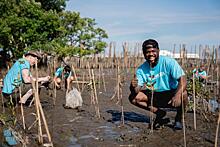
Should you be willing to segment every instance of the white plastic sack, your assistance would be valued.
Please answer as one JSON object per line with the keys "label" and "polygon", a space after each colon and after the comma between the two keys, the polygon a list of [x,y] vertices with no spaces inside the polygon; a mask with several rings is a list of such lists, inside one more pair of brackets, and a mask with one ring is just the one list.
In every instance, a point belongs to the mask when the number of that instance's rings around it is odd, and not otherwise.
{"label": "white plastic sack", "polygon": [[73,89],[66,94],[66,102],[65,106],[70,108],[74,108],[72,109],[79,107],[81,107],[83,102],[81,95],[81,94],[77,89],[73,87]]}

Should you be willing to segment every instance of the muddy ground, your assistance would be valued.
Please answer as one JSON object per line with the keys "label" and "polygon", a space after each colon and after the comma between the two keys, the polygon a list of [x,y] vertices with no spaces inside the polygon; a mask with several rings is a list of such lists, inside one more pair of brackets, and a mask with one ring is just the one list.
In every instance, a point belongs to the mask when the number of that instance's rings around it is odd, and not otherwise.
{"label": "muddy ground", "polygon": [[[74,109],[66,109],[62,106],[65,104],[65,90],[63,89],[57,91],[56,105],[53,105],[53,99],[45,88],[41,88],[40,98],[52,138],[53,145],[56,147],[124,147],[167,147],[165,146],[174,147],[179,147],[184,146],[184,137],[183,130],[177,131],[173,129],[172,122],[174,121],[175,111],[171,110],[167,110],[167,117],[170,118],[171,123],[158,130],[151,131],[149,128],[150,118],[150,113],[134,106],[128,101],[130,76],[127,76],[124,80],[122,88],[125,124],[122,126],[121,117],[121,109],[120,102],[118,105],[116,96],[112,101],[111,98],[113,96],[116,83],[116,80],[114,71],[107,70],[105,71],[106,93],[101,83],[100,89],[97,83],[97,91],[101,118],[97,118],[94,105],[91,105],[90,92],[87,87],[82,91],[83,105],[80,112]],[[187,112],[185,116],[186,134],[186,145],[189,147],[197,146],[202,147],[213,147],[215,140],[215,133],[218,115],[214,113],[200,113],[203,111],[197,112],[197,129],[194,131],[193,118],[193,113]],[[35,117],[30,113],[35,113],[35,106],[33,105],[30,107],[24,107],[26,126],[29,127],[34,121]],[[33,126],[30,130],[26,131],[26,134],[30,143],[28,146],[37,146],[36,130],[37,126]],[[42,133],[46,134],[45,129]],[[19,119],[20,125],[21,123],[21,119]],[[44,142],[48,142],[46,138]]]}

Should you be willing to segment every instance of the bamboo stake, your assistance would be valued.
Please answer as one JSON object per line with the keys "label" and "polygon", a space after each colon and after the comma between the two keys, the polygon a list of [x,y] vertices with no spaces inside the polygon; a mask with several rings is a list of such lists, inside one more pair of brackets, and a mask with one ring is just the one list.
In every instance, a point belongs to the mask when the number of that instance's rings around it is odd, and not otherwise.
{"label": "bamboo stake", "polygon": [[[38,86],[39,88],[38,83],[38,65],[36,61],[35,65],[36,77],[36,89],[35,87],[36,91],[36,95],[35,100],[36,98],[36,104],[35,104],[36,106],[38,102],[39,104],[39,90]],[[38,120],[39,124],[39,126],[40,130],[39,128],[40,134],[40,135],[42,143],[43,143],[43,139],[42,132],[41,124],[40,115],[39,116],[39,122]],[[39,105],[38,107],[38,112],[39,110]]]}
{"label": "bamboo stake", "polygon": [[45,118],[45,116],[40,102],[39,97],[37,99],[39,100],[37,101],[40,109],[40,111],[43,121],[46,131],[49,143],[51,143],[51,135],[50,135],[48,127],[47,122]]}
{"label": "bamboo stake", "polygon": [[[184,142],[184,147],[186,147],[186,133],[185,120],[185,113],[184,104],[183,97],[184,99],[183,92],[183,86],[181,86],[181,90],[182,92],[181,96],[182,110],[182,116],[183,124],[183,128]],[[181,80],[182,80],[182,79],[181,78]],[[182,83],[182,82],[181,81],[181,83]]]}
{"label": "bamboo stake", "polygon": [[93,69],[92,70],[92,76],[93,84],[95,99],[95,106],[97,114],[95,114],[99,117],[97,118],[101,118],[100,114],[98,101],[96,89],[95,81]]}
{"label": "bamboo stake", "polygon": [[99,70],[98,68],[99,72],[99,76],[98,77],[99,81],[98,86],[100,90],[101,86],[101,63],[99,63]]}
{"label": "bamboo stake", "polygon": [[97,95],[95,82],[94,73],[92,68],[92,82],[93,80],[92,84],[93,82],[93,87],[95,98],[95,103],[96,105],[95,106],[97,114],[95,114],[99,117],[97,118],[101,118],[99,110],[99,103]]}
{"label": "bamboo stake", "polygon": [[80,92],[80,89],[78,81],[75,70],[74,66],[72,64],[72,68],[74,75],[74,77],[77,82],[78,91]]}
{"label": "bamboo stake", "polygon": [[[151,133],[153,133],[153,122],[154,124],[153,119],[153,105],[154,91],[154,86],[152,83],[151,88],[152,88],[151,91],[152,95],[151,93],[151,105],[150,109],[151,113],[150,117],[151,121]],[[153,71],[152,70],[152,65],[150,65],[150,71]],[[152,75],[151,74],[151,83],[153,79]],[[151,73],[152,72],[150,72],[150,73]]]}
{"label": "bamboo stake", "polygon": [[94,95],[93,85],[92,82],[93,82],[92,79],[90,66],[88,61],[87,65],[89,70],[90,86],[91,90],[91,95],[90,100],[91,98],[91,104],[95,104],[95,101],[94,98],[95,100]]}
{"label": "bamboo stake", "polygon": [[[23,103],[21,103],[21,110],[22,118],[23,128],[25,131],[26,126],[25,128],[25,121],[24,114]],[[21,86],[19,86],[19,92],[20,102],[22,97],[21,92]]]}
{"label": "bamboo stake", "polygon": [[117,67],[117,74],[118,72],[117,76],[118,75],[117,79],[118,83],[118,102],[120,102],[121,108],[121,117],[122,125],[126,124],[125,123],[124,116],[124,110],[122,96],[122,90],[121,86],[122,86],[121,82],[120,69],[120,62],[118,62]]}
{"label": "bamboo stake", "polygon": [[151,93],[152,91],[151,98],[151,108],[150,109],[151,113],[150,117],[151,121],[150,119],[151,123],[151,131],[149,132],[153,133],[153,122],[154,124],[153,119],[153,102],[154,92],[154,88],[152,87]]}
{"label": "bamboo stake", "polygon": [[220,50],[220,45],[218,49],[216,48],[216,62],[217,70],[216,68],[217,72],[217,86],[216,84],[217,90],[217,94],[216,92],[217,96],[219,96],[219,90],[220,92],[219,83],[219,63],[218,59],[219,61],[218,56],[219,58],[218,54],[218,50],[219,48]]}
{"label": "bamboo stake", "polygon": [[48,139],[51,144],[52,147],[53,145],[51,141],[51,138],[48,127],[44,114],[40,101],[39,97],[38,86],[38,69],[37,62],[35,63],[36,75],[36,88],[34,82],[32,81],[33,90],[35,93],[35,104],[37,111],[38,124],[40,136],[39,134],[39,143],[43,144],[43,138],[41,124],[40,113],[41,115],[43,120],[44,126],[45,127]]}
{"label": "bamboo stake", "polygon": [[194,109],[194,128],[196,131],[196,105],[195,92],[195,75],[193,72],[193,98],[194,106],[193,111]]}
{"label": "bamboo stake", "polygon": [[[116,77],[117,75],[117,99],[118,99],[116,104],[118,104],[120,101],[120,69],[119,65],[120,67],[119,62],[118,60],[116,75],[117,73]],[[122,68],[123,68],[123,67],[122,66]]]}
{"label": "bamboo stake", "polygon": [[[85,87],[84,83],[82,83],[81,89],[81,93],[84,89],[84,85]],[[85,73],[83,71],[83,77],[82,81],[85,81]],[[78,80],[78,82],[79,82],[79,81]]]}
{"label": "bamboo stake", "polygon": [[37,111],[36,115],[37,113],[38,125],[38,141],[41,145],[43,143],[42,130],[41,126],[40,113],[38,103],[38,98],[37,100],[38,94],[38,88],[35,87],[39,84],[37,84],[35,84],[39,82],[38,81],[38,74],[37,67],[37,63],[35,63],[36,74],[36,83],[35,83],[35,81],[32,80],[32,84],[34,96],[35,101],[36,113]]}
{"label": "bamboo stake", "polygon": [[106,88],[104,75],[103,65],[101,63],[102,76],[102,78],[104,90],[106,93]]}
{"label": "bamboo stake", "polygon": [[215,147],[219,146],[218,145],[218,134],[219,130],[220,118],[220,112],[219,110],[219,115],[217,123],[216,133],[215,138]]}
{"label": "bamboo stake", "polygon": [[[53,104],[55,107],[56,103],[56,95],[57,97],[56,85],[54,81],[53,82],[54,93],[53,96]],[[55,74],[56,70],[56,66],[55,68],[56,64],[54,57],[53,59],[53,70]]]}

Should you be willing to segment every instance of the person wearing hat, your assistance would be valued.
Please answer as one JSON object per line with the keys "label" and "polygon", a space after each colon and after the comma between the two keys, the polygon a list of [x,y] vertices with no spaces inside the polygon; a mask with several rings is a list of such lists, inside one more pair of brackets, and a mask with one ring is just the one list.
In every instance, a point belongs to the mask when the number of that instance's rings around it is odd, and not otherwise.
{"label": "person wearing hat", "polygon": [[159,55],[159,45],[157,41],[152,39],[147,39],[149,40],[144,41],[142,45],[142,50],[146,61],[141,65],[138,68],[134,77],[131,82],[130,89],[131,93],[129,97],[130,102],[135,105],[146,110],[151,111],[156,115],[153,125],[154,129],[158,128],[165,123],[165,118],[166,112],[160,108],[176,108],[177,111],[175,119],[174,128],[177,129],[182,129],[182,97],[183,99],[183,103],[184,109],[188,102],[186,88],[186,77],[184,72],[180,65],[177,62],[177,61],[169,57]]}
{"label": "person wearing hat", "polygon": [[[27,84],[32,82],[32,80],[36,81],[36,78],[32,77],[31,73],[30,72],[30,67],[34,65],[41,57],[41,55],[39,52],[35,51],[30,51],[25,54],[24,54],[23,58],[18,59],[9,70],[4,78],[3,83],[2,93],[5,98],[8,99],[9,99],[10,95],[12,95],[15,91],[15,89],[21,85],[23,83]],[[47,77],[42,77],[37,79],[39,83],[40,82],[45,82],[49,81],[50,77],[51,76],[45,76]],[[25,103],[25,101],[22,102],[22,99],[21,102],[23,103]]]}

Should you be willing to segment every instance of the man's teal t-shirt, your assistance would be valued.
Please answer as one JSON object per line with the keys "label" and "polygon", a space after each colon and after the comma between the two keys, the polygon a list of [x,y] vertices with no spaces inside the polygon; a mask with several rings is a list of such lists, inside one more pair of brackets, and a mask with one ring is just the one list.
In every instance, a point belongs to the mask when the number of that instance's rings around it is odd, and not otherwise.
{"label": "man's teal t-shirt", "polygon": [[152,85],[155,92],[159,92],[166,91],[170,90],[177,89],[178,83],[178,79],[185,74],[183,70],[177,62],[176,60],[169,57],[163,56],[159,56],[159,60],[157,65],[155,67],[151,68],[148,62],[146,61],[140,66],[138,68],[136,72],[136,74],[138,81],[138,85],[141,86],[145,86],[147,90],[152,90]]}
{"label": "man's teal t-shirt", "polygon": [[16,87],[17,87],[22,83],[23,83],[22,71],[23,69],[27,69],[30,70],[30,64],[26,59],[22,58],[18,60],[17,60],[8,72],[5,77],[3,81],[3,87],[2,92],[8,94],[14,93],[13,92]]}

